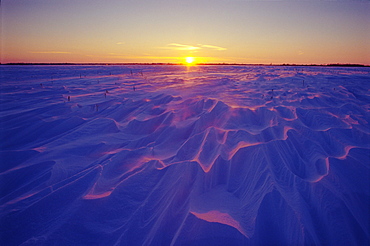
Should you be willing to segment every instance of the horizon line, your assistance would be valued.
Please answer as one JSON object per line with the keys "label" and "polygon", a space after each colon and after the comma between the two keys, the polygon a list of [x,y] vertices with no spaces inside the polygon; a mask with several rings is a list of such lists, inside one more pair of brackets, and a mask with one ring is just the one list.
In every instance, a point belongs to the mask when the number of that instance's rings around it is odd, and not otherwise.
{"label": "horizon line", "polygon": [[[121,62],[123,63],[90,62],[86,63],[60,62],[12,62],[8,63],[0,63],[0,65],[182,65],[189,66],[184,63],[157,63],[133,62],[127,63]],[[310,64],[306,64],[284,63],[262,63],[258,64],[250,63],[195,63],[194,65],[224,65],[247,66],[326,66],[349,67],[370,67],[370,64],[345,63],[338,63],[316,64],[314,63]]]}

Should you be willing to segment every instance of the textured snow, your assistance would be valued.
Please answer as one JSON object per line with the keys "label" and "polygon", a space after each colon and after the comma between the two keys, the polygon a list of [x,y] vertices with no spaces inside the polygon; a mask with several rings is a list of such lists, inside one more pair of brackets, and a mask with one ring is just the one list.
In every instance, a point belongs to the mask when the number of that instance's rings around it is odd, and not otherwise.
{"label": "textured snow", "polygon": [[370,68],[254,66],[1,66],[0,122],[1,126],[0,207],[2,245],[368,245],[370,241],[369,228],[370,214]]}

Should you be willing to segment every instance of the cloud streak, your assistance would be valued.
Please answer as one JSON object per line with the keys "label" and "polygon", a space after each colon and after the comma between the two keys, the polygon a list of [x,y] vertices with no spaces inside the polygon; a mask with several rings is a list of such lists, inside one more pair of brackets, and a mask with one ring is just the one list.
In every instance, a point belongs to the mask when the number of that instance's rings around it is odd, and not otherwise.
{"label": "cloud streak", "polygon": [[211,49],[219,51],[223,51],[228,49],[226,48],[213,45],[203,44],[197,44],[196,46],[192,45],[181,44],[177,43],[171,43],[164,47],[166,49],[176,50],[189,51],[198,51],[202,49]]}
{"label": "cloud streak", "polygon": [[71,54],[71,52],[59,51],[32,51],[28,53],[39,54]]}
{"label": "cloud streak", "polygon": [[208,48],[217,50],[222,51],[227,50],[227,49],[222,47],[211,45],[207,45],[197,44],[201,47],[204,48]]}
{"label": "cloud streak", "polygon": [[170,49],[179,50],[185,50],[190,51],[199,50],[200,48],[200,47],[188,45],[175,43],[170,43],[172,44],[168,44],[166,48]]}

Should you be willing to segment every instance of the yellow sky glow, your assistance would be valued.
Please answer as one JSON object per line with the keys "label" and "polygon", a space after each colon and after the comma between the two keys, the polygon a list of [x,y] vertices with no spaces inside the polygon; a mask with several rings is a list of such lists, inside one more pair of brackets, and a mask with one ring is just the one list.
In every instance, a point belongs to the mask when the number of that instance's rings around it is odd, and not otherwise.
{"label": "yellow sky glow", "polygon": [[339,1],[215,1],[211,0],[185,1],[176,0],[170,1],[123,1],[109,0],[105,1],[91,0],[68,1],[46,0],[31,1],[17,0],[3,0],[1,6],[2,31],[1,36],[1,63],[18,62],[26,62],[116,63],[134,62],[141,63],[183,63],[186,57],[195,57],[195,63],[227,63],[274,64],[285,63],[306,64],[349,63],[370,64],[370,34],[368,30],[370,19],[370,2],[345,0]]}

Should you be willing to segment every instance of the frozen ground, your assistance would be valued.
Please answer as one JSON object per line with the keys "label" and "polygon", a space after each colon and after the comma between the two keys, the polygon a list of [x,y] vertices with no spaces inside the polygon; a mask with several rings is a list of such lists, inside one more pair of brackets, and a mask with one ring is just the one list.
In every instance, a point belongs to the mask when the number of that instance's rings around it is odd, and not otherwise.
{"label": "frozen ground", "polygon": [[370,197],[370,68],[217,66],[1,66],[0,120],[1,124],[0,207],[1,225],[0,229],[2,245],[350,245],[369,245]]}

